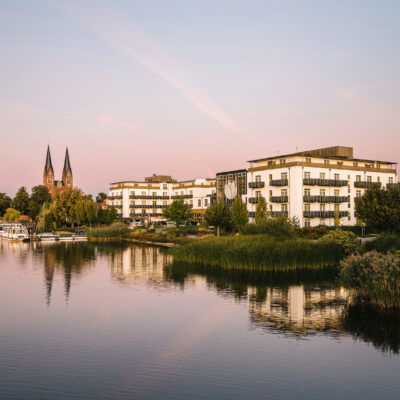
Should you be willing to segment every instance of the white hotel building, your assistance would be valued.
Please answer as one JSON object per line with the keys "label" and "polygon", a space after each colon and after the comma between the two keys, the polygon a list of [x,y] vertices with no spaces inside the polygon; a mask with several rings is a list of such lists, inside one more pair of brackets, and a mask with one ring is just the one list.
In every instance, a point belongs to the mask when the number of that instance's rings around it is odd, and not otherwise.
{"label": "white hotel building", "polygon": [[169,176],[154,175],[147,178],[143,181],[125,181],[112,183],[109,190],[107,202],[108,207],[117,209],[118,217],[123,219],[150,222],[164,221],[162,214],[163,210],[176,199],[182,199],[192,207],[193,214],[195,218],[201,218],[215,196],[215,179],[197,179],[178,182]]}
{"label": "white hotel building", "polygon": [[249,161],[250,166],[247,170],[247,193],[242,195],[243,200],[247,203],[250,219],[254,217],[259,197],[263,196],[267,201],[269,211],[274,215],[281,215],[298,218],[302,226],[333,225],[340,218],[340,225],[355,225],[357,221],[355,214],[355,198],[361,196],[367,188],[376,187],[383,188],[398,187],[395,163],[391,162],[353,158],[353,147],[337,146],[254,160]]}

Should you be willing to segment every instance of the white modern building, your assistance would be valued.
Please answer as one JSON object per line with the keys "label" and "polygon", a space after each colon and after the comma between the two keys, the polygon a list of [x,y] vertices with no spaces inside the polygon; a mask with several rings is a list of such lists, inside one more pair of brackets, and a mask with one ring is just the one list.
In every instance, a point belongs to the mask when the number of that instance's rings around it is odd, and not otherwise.
{"label": "white modern building", "polygon": [[194,218],[199,218],[203,215],[213,199],[216,195],[215,179],[197,179],[178,182],[169,176],[161,175],[154,175],[147,178],[143,181],[125,181],[112,183],[109,190],[107,202],[108,207],[117,209],[118,217],[132,220],[150,222],[164,221],[162,214],[164,209],[171,204],[176,199],[183,199],[185,203],[189,204],[192,208]]}
{"label": "white modern building", "polygon": [[261,195],[265,198],[268,204],[268,208],[272,215],[281,215],[298,218],[302,226],[334,225],[335,221],[341,225],[355,225],[357,221],[355,214],[355,198],[361,196],[367,188],[378,187],[386,188],[399,186],[394,162],[353,158],[353,147],[335,146],[331,147],[278,156],[264,158],[249,161],[250,166],[247,170],[247,193],[241,197],[247,203],[250,219],[254,217],[258,201]]}

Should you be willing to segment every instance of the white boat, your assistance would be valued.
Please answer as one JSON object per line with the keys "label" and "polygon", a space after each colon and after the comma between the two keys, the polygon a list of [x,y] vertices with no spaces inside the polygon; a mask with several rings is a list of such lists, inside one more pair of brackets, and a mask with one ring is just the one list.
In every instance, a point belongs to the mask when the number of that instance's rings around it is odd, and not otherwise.
{"label": "white boat", "polygon": [[44,233],[37,235],[37,238],[41,241],[58,241],[59,239],[59,235],[51,233]]}
{"label": "white boat", "polygon": [[86,235],[74,235],[73,238],[74,241],[86,241],[88,240]]}
{"label": "white boat", "polygon": [[1,232],[1,236],[6,239],[10,240],[26,242],[30,241],[30,237],[28,231],[23,225],[19,224],[15,224],[10,226],[4,227],[3,225]]}
{"label": "white boat", "polygon": [[59,240],[62,241],[73,241],[74,239],[74,235],[71,233],[60,233],[59,236]]}

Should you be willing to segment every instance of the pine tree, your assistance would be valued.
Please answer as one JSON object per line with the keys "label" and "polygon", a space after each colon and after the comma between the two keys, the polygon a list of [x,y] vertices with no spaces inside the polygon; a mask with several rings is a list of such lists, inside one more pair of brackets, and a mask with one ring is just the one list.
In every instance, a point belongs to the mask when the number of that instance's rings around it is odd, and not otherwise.
{"label": "pine tree", "polygon": [[245,225],[248,223],[248,213],[247,208],[245,204],[242,200],[240,196],[236,196],[232,204],[231,209],[231,219],[233,227],[233,229],[237,232]]}
{"label": "pine tree", "polygon": [[267,206],[266,199],[262,196],[261,195],[258,199],[258,203],[256,208],[255,219],[255,223],[257,224],[261,224],[265,223],[268,217]]}

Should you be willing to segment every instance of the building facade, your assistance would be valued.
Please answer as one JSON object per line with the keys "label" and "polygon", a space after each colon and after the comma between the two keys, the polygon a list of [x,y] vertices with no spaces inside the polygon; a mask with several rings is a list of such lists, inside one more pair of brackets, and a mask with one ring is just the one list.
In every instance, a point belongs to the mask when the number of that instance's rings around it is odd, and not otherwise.
{"label": "building facade", "polygon": [[64,165],[62,173],[62,180],[55,180],[55,176],[54,169],[52,163],[51,155],[49,145],[47,149],[46,159],[43,176],[43,185],[48,188],[53,197],[57,192],[68,189],[73,188],[73,175],[69,157],[68,147],[66,150]]}
{"label": "building facade", "polygon": [[250,219],[254,217],[259,198],[263,196],[266,200],[271,214],[297,218],[302,226],[331,225],[357,225],[357,219],[355,212],[355,199],[363,195],[366,189],[375,187],[380,188],[388,188],[397,184],[396,163],[365,159],[358,159],[353,157],[353,148],[340,146],[331,147],[249,161],[250,165],[247,171],[248,195],[243,199],[247,203]]}
{"label": "building facade", "polygon": [[162,215],[164,209],[170,205],[175,199],[183,199],[185,203],[191,205],[194,219],[200,219],[203,215],[215,196],[215,179],[197,179],[178,182],[170,176],[153,175],[147,178],[143,181],[125,181],[112,183],[109,190],[107,202],[108,207],[116,209],[119,218],[140,222],[158,222],[165,221]]}

